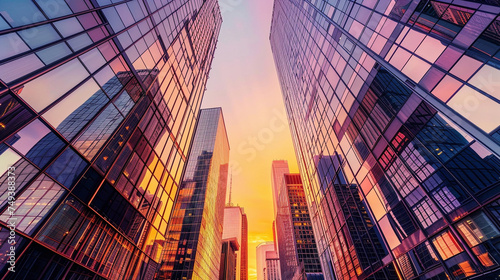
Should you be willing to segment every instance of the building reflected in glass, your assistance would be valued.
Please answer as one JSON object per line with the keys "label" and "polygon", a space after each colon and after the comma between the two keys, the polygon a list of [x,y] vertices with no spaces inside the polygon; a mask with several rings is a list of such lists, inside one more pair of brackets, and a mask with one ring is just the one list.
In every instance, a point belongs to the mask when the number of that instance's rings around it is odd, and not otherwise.
{"label": "building reflected in glass", "polygon": [[174,207],[166,238],[166,245],[161,260],[161,266],[158,279],[219,279],[219,274],[222,244],[224,215],[228,169],[229,151],[229,145],[221,107],[201,110],[186,170],[182,180],[177,200]]}
{"label": "building reflected in glass", "polygon": [[500,265],[500,163],[499,118],[500,100],[496,81],[500,76],[498,57],[500,53],[499,2],[495,1],[343,1],[307,1],[275,0],[270,38],[319,252],[323,272],[326,279],[461,279],[475,277],[490,279],[497,276]]}
{"label": "building reflected in glass", "polygon": [[0,138],[0,184],[7,185],[7,168],[13,166],[16,170],[16,273],[7,273],[6,253],[11,245],[8,241],[7,187],[0,190],[0,273],[2,279],[152,279],[159,269],[171,212],[185,168],[214,51],[222,21],[217,1],[200,1],[159,3],[139,0],[127,1],[24,1],[0,1]]}

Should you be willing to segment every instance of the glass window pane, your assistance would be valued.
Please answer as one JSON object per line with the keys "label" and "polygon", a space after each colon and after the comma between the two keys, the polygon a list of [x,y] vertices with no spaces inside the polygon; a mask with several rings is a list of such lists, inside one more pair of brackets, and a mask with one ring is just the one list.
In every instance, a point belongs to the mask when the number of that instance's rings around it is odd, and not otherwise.
{"label": "glass window pane", "polygon": [[[33,108],[39,112],[61,96],[85,78],[88,74],[78,60],[74,59],[34,80],[26,84],[25,85],[20,95],[24,100],[30,104]],[[67,73],[71,73],[71,75],[67,75]]]}
{"label": "glass window pane", "polygon": [[474,72],[480,67],[482,63],[479,61],[470,57],[471,56],[464,55],[455,65],[451,70],[450,73],[454,74],[455,75],[461,79],[465,81],[467,81]]}
{"label": "glass window pane", "polygon": [[70,46],[75,52],[83,48],[92,44],[93,43],[89,36],[86,34],[82,34],[78,36],[67,41]]}
{"label": "glass window pane", "polygon": [[417,54],[422,57],[428,61],[432,63],[434,63],[441,54],[445,49],[446,47],[441,41],[434,38],[430,36],[427,36],[422,42],[416,51],[416,55]]}
{"label": "glass window pane", "polygon": [[38,26],[31,28],[18,32],[18,33],[31,48],[36,48],[47,44],[55,41],[61,39],[61,38],[50,24],[46,24],[44,25]]}
{"label": "glass window pane", "polygon": [[29,50],[29,48],[21,38],[15,33],[11,33],[4,35],[0,36],[0,60],[2,60],[13,56],[17,54],[22,53]]}
{"label": "glass window pane", "polygon": [[96,70],[106,63],[106,61],[103,57],[99,50],[100,49],[95,48],[90,51],[80,56],[80,58],[84,64],[91,73],[95,72]]}
{"label": "glass window pane", "polygon": [[386,215],[384,218],[383,218],[379,221],[379,225],[388,244],[391,249],[393,249],[399,245],[401,243],[390,223]]}
{"label": "glass window pane", "polygon": [[6,174],[8,173],[8,168],[14,165],[21,157],[15,152],[11,149],[6,147],[6,145],[2,144],[1,146],[0,144],[0,174],[2,174],[2,177]]}
{"label": "glass window pane", "polygon": [[120,15],[119,15],[114,7],[110,7],[112,8],[109,8],[102,10],[104,14],[108,20],[113,29],[116,33],[120,31],[125,27],[121,19]]}
{"label": "glass window pane", "polygon": [[8,262],[11,257],[6,254],[11,251],[11,246],[14,244],[9,244],[14,240],[15,240],[15,246],[16,248],[15,253],[16,255],[23,251],[24,247],[29,242],[24,238],[17,234],[15,235],[13,240],[10,237],[11,230],[0,226],[0,270],[5,271],[4,268],[9,264]]}
{"label": "glass window pane", "polygon": [[84,30],[79,22],[76,18],[72,17],[67,19],[54,22],[54,24],[59,32],[65,37],[78,33]]}
{"label": "glass window pane", "polygon": [[8,24],[2,16],[0,16],[0,30],[4,30],[10,28],[9,24]]}
{"label": "glass window pane", "polygon": [[461,235],[462,235],[469,246],[472,247],[485,241],[496,237],[500,235],[500,231],[498,229],[484,213],[480,212],[481,213],[474,214],[467,217],[456,225]]}
{"label": "glass window pane", "polygon": [[447,231],[446,231],[432,239],[432,242],[436,248],[441,257],[445,260],[463,251],[458,242],[452,234],[451,232]]}
{"label": "glass window pane", "polygon": [[0,11],[7,21],[12,27],[16,27],[38,22],[46,19],[39,10],[34,4],[31,0],[2,0],[0,3]]}
{"label": "glass window pane", "polygon": [[500,100],[500,88],[499,84],[500,78],[500,70],[489,65],[485,64],[473,77],[470,81],[471,84],[484,91],[494,97]]}
{"label": "glass window pane", "polygon": [[0,66],[0,77],[4,82],[8,83],[29,73],[44,66],[43,62],[34,54],[30,54],[22,57],[10,62],[4,64]]}
{"label": "glass window pane", "polygon": [[37,52],[37,54],[43,62],[47,65],[60,59],[72,53],[68,46],[63,42]]}
{"label": "glass window pane", "polygon": [[5,94],[0,97],[0,139],[4,139],[5,138],[31,120],[35,116],[26,107],[22,105],[10,94]]}
{"label": "glass window pane", "polygon": [[432,92],[432,94],[439,98],[442,102],[447,102],[450,98],[462,85],[463,84],[454,78],[448,75],[447,74],[436,87]]}
{"label": "glass window pane", "polygon": [[412,56],[405,66],[402,70],[403,73],[413,80],[418,83],[420,80],[429,69],[431,65],[426,62],[415,56]]}
{"label": "glass window pane", "polygon": [[491,99],[481,94],[468,86],[463,86],[450,100],[447,104],[453,109],[488,133],[490,132],[498,126],[500,120],[497,118],[492,118],[491,112],[500,112],[500,105]]}
{"label": "glass window pane", "polygon": [[71,11],[68,6],[64,0],[36,0],[36,1],[39,5],[41,8],[49,18],[53,18],[60,17],[66,15],[71,14]]}
{"label": "glass window pane", "polygon": [[135,104],[126,91],[123,91],[120,95],[114,102],[114,103],[119,110],[125,115],[127,115],[130,110],[134,105]]}

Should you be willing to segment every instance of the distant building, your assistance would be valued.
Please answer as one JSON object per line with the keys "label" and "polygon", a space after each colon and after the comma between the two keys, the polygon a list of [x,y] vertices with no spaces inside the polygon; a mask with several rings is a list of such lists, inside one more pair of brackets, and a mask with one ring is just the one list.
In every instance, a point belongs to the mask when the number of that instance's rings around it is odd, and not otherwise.
{"label": "distant building", "polygon": [[279,258],[277,252],[275,251],[266,251],[266,270],[265,272],[266,280],[279,280],[281,279],[280,268]]}
{"label": "distant building", "polygon": [[271,183],[273,194],[273,204],[274,214],[273,218],[276,218],[278,210],[277,200],[282,180],[284,174],[286,174],[290,173],[289,170],[288,162],[285,160],[275,160],[272,162],[271,173]]}
{"label": "distant building", "polygon": [[222,239],[222,248],[219,275],[219,280],[236,280],[238,272],[237,269],[237,251],[239,250],[239,246],[238,242],[236,238],[232,238],[228,239]]}
{"label": "distant building", "polygon": [[247,272],[248,260],[248,231],[247,226],[246,215],[242,207],[236,206],[226,205],[224,212],[224,216],[223,233],[222,238],[225,239],[232,238],[236,238],[240,246],[240,250],[237,254],[236,276],[236,280],[247,279],[248,271]]}
{"label": "distant building", "polygon": [[[322,272],[308,208],[302,182],[299,174],[284,174],[282,178],[279,196],[277,200],[278,210],[278,214],[276,219],[277,235],[279,252],[281,276],[282,279],[293,279],[295,275],[299,275],[304,276],[299,279],[306,279],[308,273],[317,274],[321,274]],[[303,272],[298,268],[303,268]]]}
{"label": "distant building", "polygon": [[175,204],[172,216],[172,223],[168,229],[166,246],[163,256],[159,279],[219,279],[219,274],[222,243],[224,210],[226,191],[229,154],[229,145],[221,108],[201,109],[199,120],[188,161],[186,173],[184,174],[177,201]]}
{"label": "distant building", "polygon": [[257,280],[267,280],[267,261],[266,263],[267,256],[267,252],[273,252],[277,253],[274,250],[274,244],[272,241],[268,241],[262,243],[257,246],[256,251],[257,276]]}
{"label": "distant building", "polygon": [[242,245],[240,250],[241,254],[241,270],[240,277],[241,275],[241,280],[248,280],[248,222],[247,215],[243,213],[242,218]]}

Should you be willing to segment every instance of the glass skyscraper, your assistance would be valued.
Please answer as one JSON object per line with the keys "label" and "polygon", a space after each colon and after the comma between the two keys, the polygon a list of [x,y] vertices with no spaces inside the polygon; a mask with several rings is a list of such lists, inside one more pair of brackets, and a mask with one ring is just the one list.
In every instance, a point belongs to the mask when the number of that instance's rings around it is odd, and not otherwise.
{"label": "glass skyscraper", "polygon": [[224,208],[224,217],[222,238],[225,239],[236,238],[240,248],[238,252],[236,252],[237,257],[236,270],[236,280],[247,280],[248,276],[248,237],[247,218],[243,208],[238,206],[233,206],[230,201]]}
{"label": "glass skyscraper", "polygon": [[279,260],[281,275],[281,279],[299,280],[312,279],[313,274],[315,279],[323,279],[317,275],[322,273],[320,262],[305,195],[301,179],[300,174],[282,174],[281,181],[277,200],[277,214],[276,221],[278,246],[279,250]]}
{"label": "glass skyscraper", "polygon": [[229,145],[221,107],[201,110],[185,173],[182,180],[178,197],[174,207],[166,238],[166,242],[161,259],[161,265],[159,279],[219,279],[219,274],[223,233],[224,211],[228,173]]}
{"label": "glass skyscraper", "polygon": [[[15,167],[15,209],[12,216],[6,202],[11,194],[4,187],[0,191],[0,279],[153,279],[159,268],[171,212],[185,167],[222,20],[217,1],[151,1],[135,0],[129,1],[87,0],[80,1],[0,0],[0,182],[5,187],[12,175],[6,171]],[[16,258],[15,273],[8,272],[7,253],[11,245],[8,241],[11,218],[15,218]]]}
{"label": "glass skyscraper", "polygon": [[497,276],[500,262],[500,134],[499,130],[500,90],[497,83],[500,78],[500,2],[496,0],[462,1],[421,0],[405,1],[375,0],[350,1],[344,0],[275,0],[270,39],[303,183],[325,279],[462,279],[472,277],[491,279]]}

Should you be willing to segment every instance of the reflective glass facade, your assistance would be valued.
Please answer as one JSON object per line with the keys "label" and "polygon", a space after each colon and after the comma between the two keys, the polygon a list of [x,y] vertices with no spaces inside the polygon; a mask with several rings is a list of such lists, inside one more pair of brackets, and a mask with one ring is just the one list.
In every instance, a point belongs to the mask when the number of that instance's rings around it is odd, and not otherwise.
{"label": "reflective glass facade", "polygon": [[344,0],[275,0],[270,39],[314,230],[324,276],[328,279],[459,279],[478,276],[491,279],[500,265],[500,225],[498,208],[500,204],[499,117],[500,102],[498,85],[500,49],[500,4],[497,0],[481,1],[408,1],[366,0],[353,2]]}
{"label": "reflective glass facade", "polygon": [[200,115],[187,165],[166,237],[166,245],[163,253],[159,279],[219,279],[219,275],[221,252],[228,168],[229,152],[229,146],[221,107],[220,108],[202,109]]}
{"label": "reflective glass facade", "polygon": [[267,266],[266,261],[266,256],[267,252],[274,251],[274,242],[270,241],[269,241],[261,243],[257,246],[256,251],[256,258],[257,276],[257,280],[265,280],[267,276],[266,269]]}
{"label": "reflective glass facade", "polygon": [[0,197],[0,279],[153,279],[158,269],[172,209],[193,137],[200,106],[222,21],[217,1],[147,1],[139,0],[125,1],[89,0],[77,1],[7,0],[0,3],[0,184],[6,187],[8,179],[7,167],[15,167],[16,273],[7,273],[6,253],[11,245],[7,241],[10,233],[7,227],[10,217],[7,205],[8,189],[1,187]]}
{"label": "reflective glass facade", "polygon": [[239,251],[235,253],[237,256],[236,273],[236,280],[247,280],[248,276],[248,231],[247,224],[246,215],[243,208],[238,206],[233,206],[230,204],[226,204],[224,211],[223,233],[222,236],[223,239],[236,238],[240,247]]}
{"label": "reflective glass facade", "polygon": [[311,221],[300,174],[283,174],[281,181],[277,202],[278,211],[276,219],[277,233],[277,237],[279,246],[279,259],[281,274],[281,279],[307,279],[307,274],[311,273],[316,274],[322,272]]}

